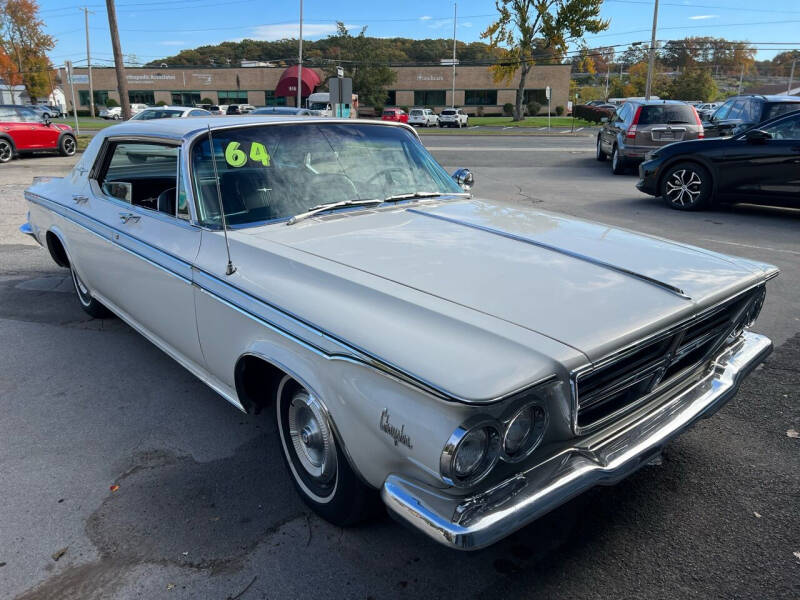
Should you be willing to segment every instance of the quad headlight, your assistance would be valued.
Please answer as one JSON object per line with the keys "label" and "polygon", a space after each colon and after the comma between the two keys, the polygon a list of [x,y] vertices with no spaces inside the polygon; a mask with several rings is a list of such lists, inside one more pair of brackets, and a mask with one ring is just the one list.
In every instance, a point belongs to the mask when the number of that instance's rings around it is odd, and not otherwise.
{"label": "quad headlight", "polygon": [[529,456],[542,440],[546,426],[546,413],[543,407],[534,402],[512,410],[503,421],[505,425],[505,432],[503,442],[503,453],[501,457],[506,462],[518,462]]}

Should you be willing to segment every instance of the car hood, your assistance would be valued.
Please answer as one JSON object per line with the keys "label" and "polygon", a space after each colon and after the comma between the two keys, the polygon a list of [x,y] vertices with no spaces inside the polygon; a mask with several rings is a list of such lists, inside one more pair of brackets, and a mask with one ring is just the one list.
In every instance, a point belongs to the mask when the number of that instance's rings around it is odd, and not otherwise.
{"label": "car hood", "polygon": [[[450,304],[544,336],[577,350],[593,360],[717,302],[765,278],[770,266],[604,225],[544,212],[513,208],[475,200],[416,204],[365,211],[359,214],[335,213],[288,227],[250,229],[251,244],[268,240],[336,266],[340,276],[370,277]],[[380,310],[380,306],[367,306],[366,310]]]}

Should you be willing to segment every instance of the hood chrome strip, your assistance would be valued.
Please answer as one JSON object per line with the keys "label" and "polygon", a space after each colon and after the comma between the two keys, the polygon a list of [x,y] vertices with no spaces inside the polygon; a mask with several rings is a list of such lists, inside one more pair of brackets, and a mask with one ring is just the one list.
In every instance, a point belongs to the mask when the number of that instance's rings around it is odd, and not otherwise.
{"label": "hood chrome strip", "polygon": [[653,278],[586,255],[571,251],[561,247],[552,245],[533,239],[508,232],[445,216],[422,211],[417,209],[409,208],[407,212],[456,224],[482,231],[509,239],[536,246],[596,265],[634,278],[669,292],[687,300],[692,300],[682,289],[672,285]]}

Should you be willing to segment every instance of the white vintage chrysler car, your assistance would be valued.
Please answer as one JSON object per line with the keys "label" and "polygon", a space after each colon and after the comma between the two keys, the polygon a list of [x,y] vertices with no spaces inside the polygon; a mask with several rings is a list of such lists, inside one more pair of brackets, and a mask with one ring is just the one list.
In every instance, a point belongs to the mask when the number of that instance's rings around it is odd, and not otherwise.
{"label": "white vintage chrysler car", "polygon": [[592,486],[614,483],[655,458],[671,439],[730,400],[743,378],[771,352],[770,340],[749,330],[764,303],[766,282],[779,273],[775,267],[578,219],[472,199],[468,170],[449,176],[427,151],[409,126],[385,122],[257,117],[165,120],[112,126],[96,136],[68,177],[37,179],[26,192],[30,221],[23,226],[72,277],[80,304],[94,317],[115,313],[243,412],[274,411],[284,459],[300,495],[322,517],[343,526],[363,518],[379,493],[390,513],[447,546],[472,550],[495,542]]}

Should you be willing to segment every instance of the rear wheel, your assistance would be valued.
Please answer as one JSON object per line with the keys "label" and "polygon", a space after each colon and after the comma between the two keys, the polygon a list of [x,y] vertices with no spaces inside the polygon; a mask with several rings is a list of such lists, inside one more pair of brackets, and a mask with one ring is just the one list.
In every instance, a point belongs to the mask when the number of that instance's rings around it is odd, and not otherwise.
{"label": "rear wheel", "polygon": [[10,161],[13,157],[14,151],[11,142],[6,139],[0,139],[0,163],[6,163]]}
{"label": "rear wheel", "polygon": [[63,156],[70,156],[74,155],[77,149],[77,145],[76,141],[74,137],[70,135],[63,135],[59,143],[59,153]]}
{"label": "rear wheel", "polygon": [[86,313],[95,318],[108,318],[114,315],[100,302],[93,298],[89,290],[82,281],[74,269],[70,267],[71,274],[74,286],[81,306]]}
{"label": "rear wheel", "polygon": [[596,160],[600,162],[602,162],[606,160],[606,155],[602,150],[601,140],[599,136],[598,136],[597,140],[596,149]]}
{"label": "rear wheel", "polygon": [[662,180],[661,187],[661,194],[667,204],[673,209],[691,211],[704,209],[708,206],[712,191],[712,182],[710,174],[707,169],[696,163],[685,162],[675,165],[667,170]]}
{"label": "rear wheel", "polygon": [[625,164],[623,159],[619,153],[618,147],[615,145],[612,150],[611,159],[611,167],[612,173],[616,175],[623,174],[625,171]]}
{"label": "rear wheel", "polygon": [[338,526],[353,525],[370,515],[376,503],[376,494],[361,481],[352,470],[337,439],[326,411],[320,401],[299,383],[287,376],[278,387],[276,402],[276,418],[285,462],[298,492],[304,501],[313,511],[326,520]]}

